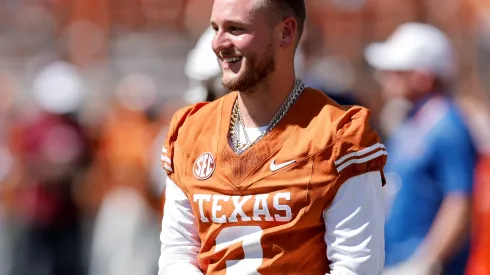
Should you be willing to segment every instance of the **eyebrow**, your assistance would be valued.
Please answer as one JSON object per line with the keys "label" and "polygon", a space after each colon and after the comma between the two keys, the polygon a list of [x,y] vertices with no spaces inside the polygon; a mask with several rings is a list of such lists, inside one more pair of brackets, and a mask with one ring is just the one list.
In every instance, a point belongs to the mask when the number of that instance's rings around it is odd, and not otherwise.
{"label": "eyebrow", "polygon": [[[238,20],[234,20],[230,19],[232,20],[225,20],[223,23],[223,24],[228,25],[232,24],[237,25],[248,25],[248,24],[242,21]],[[210,21],[210,25],[215,25],[217,24],[213,21]]]}

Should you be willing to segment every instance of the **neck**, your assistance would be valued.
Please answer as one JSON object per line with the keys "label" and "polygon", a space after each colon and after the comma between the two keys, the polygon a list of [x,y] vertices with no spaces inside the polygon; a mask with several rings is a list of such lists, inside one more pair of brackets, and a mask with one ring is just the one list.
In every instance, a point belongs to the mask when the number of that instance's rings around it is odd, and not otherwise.
{"label": "neck", "polygon": [[294,71],[286,76],[278,77],[271,76],[267,79],[263,81],[250,90],[244,91],[239,91],[238,102],[241,114],[245,127],[258,127],[267,126],[275,115],[290,93],[294,86],[295,80]]}
{"label": "neck", "polygon": [[412,94],[411,96],[407,98],[409,102],[413,104],[417,104],[418,103],[424,99],[434,95],[436,94],[436,92],[428,91],[430,92],[416,93]]}

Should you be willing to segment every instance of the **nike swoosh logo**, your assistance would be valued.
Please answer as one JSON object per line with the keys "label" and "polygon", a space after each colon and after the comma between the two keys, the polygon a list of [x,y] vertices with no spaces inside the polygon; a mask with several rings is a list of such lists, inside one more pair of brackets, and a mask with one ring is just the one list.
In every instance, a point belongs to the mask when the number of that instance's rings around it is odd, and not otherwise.
{"label": "nike swoosh logo", "polygon": [[270,164],[270,170],[273,171],[273,172],[283,168],[295,162],[295,160],[293,160],[279,164],[277,164],[276,166],[275,161],[274,159]]}

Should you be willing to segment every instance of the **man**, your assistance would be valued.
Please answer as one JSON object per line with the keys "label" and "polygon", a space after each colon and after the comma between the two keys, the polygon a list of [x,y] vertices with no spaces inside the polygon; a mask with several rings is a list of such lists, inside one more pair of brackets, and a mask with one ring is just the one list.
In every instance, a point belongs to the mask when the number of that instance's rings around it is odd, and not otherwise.
{"label": "man", "polygon": [[77,118],[85,95],[81,76],[77,67],[63,60],[57,60],[42,68],[35,78],[30,94],[34,104],[28,109],[32,113],[27,116],[22,116],[16,121],[15,140],[12,146],[13,164],[12,170],[16,174],[13,207],[18,208],[17,218],[23,220],[22,230],[17,230],[19,235],[14,244],[16,251],[12,270],[12,274],[28,274],[35,268],[36,273],[53,275],[66,274],[83,274],[81,256],[83,250],[81,244],[82,237],[81,212],[75,196],[78,184],[84,177],[90,158],[90,152],[87,131]]}
{"label": "man", "polygon": [[471,193],[476,154],[468,129],[460,112],[447,92],[447,82],[455,75],[455,65],[450,43],[444,34],[433,26],[417,23],[408,23],[399,27],[385,43],[370,45],[366,51],[366,59],[379,73],[380,84],[385,94],[393,98],[401,97],[410,102],[412,107],[403,123],[394,133],[387,147],[390,157],[386,171],[394,174],[398,181],[388,183],[387,188],[397,189],[385,229],[387,274],[403,275],[408,274],[463,274],[467,256],[467,233],[469,225]]}
{"label": "man", "polygon": [[384,258],[382,185],[386,152],[377,135],[368,125],[369,111],[360,107],[344,108],[334,102],[320,91],[304,87],[302,81],[295,78],[294,54],[301,35],[306,15],[304,1],[252,0],[215,0],[210,22],[215,32],[212,44],[222,70],[222,85],[233,92],[211,103],[201,103],[181,109],[173,117],[162,153],[162,163],[167,172],[166,199],[161,238],[162,245],[158,274],[312,274],[381,274]]}

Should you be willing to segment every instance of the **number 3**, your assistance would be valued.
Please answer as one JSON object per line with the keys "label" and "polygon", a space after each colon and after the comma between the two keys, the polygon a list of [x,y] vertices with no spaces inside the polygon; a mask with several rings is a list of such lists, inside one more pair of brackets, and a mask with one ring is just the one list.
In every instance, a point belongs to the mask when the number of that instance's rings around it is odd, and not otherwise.
{"label": "number 3", "polygon": [[216,252],[237,243],[242,242],[242,245],[244,253],[244,260],[230,260],[226,261],[226,275],[260,275],[257,270],[262,265],[263,257],[263,252],[261,244],[262,228],[258,226],[238,226],[225,228],[219,233],[216,239]]}

